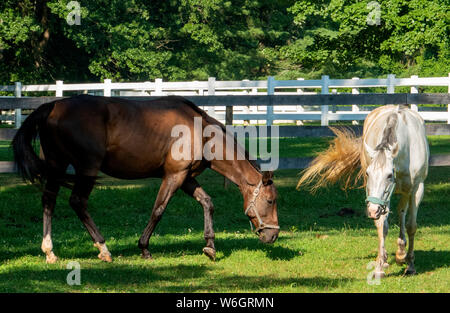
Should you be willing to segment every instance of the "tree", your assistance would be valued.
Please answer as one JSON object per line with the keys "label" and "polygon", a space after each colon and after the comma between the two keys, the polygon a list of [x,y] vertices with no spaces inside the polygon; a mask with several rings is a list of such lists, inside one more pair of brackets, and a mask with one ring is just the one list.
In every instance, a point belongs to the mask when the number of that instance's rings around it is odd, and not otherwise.
{"label": "tree", "polygon": [[[304,0],[295,2],[288,10],[294,14],[294,23],[299,27],[292,34],[292,41],[279,49],[294,75],[318,76],[323,73],[337,77],[356,75],[362,77],[393,73],[400,75],[410,73],[430,75],[446,75],[449,70],[449,3],[445,0],[381,0],[377,2],[372,1],[342,0],[325,0],[317,1]],[[379,9],[379,23],[368,23],[371,11]],[[430,66],[435,70],[434,74],[427,70]]]}
{"label": "tree", "polygon": [[[366,0],[279,0],[179,0],[157,1],[135,0],[80,0],[80,25],[66,21],[74,14],[73,0],[3,0],[0,4],[0,84],[9,84],[17,80],[26,83],[44,83],[59,79],[70,82],[97,81],[108,77],[116,81],[147,81],[158,77],[167,80],[205,80],[209,75],[221,80],[262,79],[270,75],[292,79],[299,77],[312,78],[325,74],[335,77],[371,77],[394,73],[400,76],[413,74],[433,76],[446,75],[450,69],[449,26],[449,0],[381,0],[377,2]],[[379,9],[380,23],[368,23],[368,17]]]}

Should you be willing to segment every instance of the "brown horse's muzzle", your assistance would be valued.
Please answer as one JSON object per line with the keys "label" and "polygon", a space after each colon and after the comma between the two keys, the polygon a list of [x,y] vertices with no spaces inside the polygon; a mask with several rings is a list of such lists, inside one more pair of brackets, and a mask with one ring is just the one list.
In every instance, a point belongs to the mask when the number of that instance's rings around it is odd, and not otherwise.
{"label": "brown horse's muzzle", "polygon": [[278,238],[279,230],[280,229],[275,229],[265,228],[267,229],[262,229],[259,233],[259,238],[261,242],[270,244],[276,242],[274,241]]}

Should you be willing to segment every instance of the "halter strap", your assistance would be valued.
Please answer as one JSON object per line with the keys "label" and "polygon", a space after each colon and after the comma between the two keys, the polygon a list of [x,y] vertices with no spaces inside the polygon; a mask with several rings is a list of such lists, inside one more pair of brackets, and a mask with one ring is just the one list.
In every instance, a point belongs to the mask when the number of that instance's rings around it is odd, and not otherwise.
{"label": "halter strap", "polygon": [[245,209],[245,214],[248,215],[248,213],[253,207],[253,210],[258,221],[259,225],[254,232],[258,233],[260,230],[265,229],[277,229],[281,228],[277,225],[265,224],[262,220],[258,212],[254,207],[256,203],[257,198],[260,192],[260,189],[263,183],[261,180],[253,192],[253,195],[251,200],[246,210]]}
{"label": "halter strap", "polygon": [[[395,169],[394,167],[394,181],[387,187],[382,196],[383,198],[374,197],[372,196],[368,196],[367,189],[366,187],[366,198],[365,202],[367,203],[371,203],[380,205],[382,208],[382,212],[383,214],[387,213],[386,207],[389,205],[390,199],[394,191],[396,185],[395,178],[396,180]],[[387,194],[387,196],[383,197],[383,196]]]}

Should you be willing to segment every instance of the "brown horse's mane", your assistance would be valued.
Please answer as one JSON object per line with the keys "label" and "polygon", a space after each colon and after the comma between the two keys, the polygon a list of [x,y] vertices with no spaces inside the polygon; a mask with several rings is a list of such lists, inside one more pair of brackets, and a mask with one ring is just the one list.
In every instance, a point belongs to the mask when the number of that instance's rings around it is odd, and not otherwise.
{"label": "brown horse's mane", "polygon": [[[178,99],[187,105],[191,108],[196,112],[200,114],[205,121],[212,125],[215,125],[220,127],[224,133],[225,134],[227,133],[225,125],[220,122],[206,113],[205,111],[192,102],[188,100],[185,98],[179,96],[175,96],[173,97]],[[259,166],[255,161],[250,159],[250,155],[246,149],[244,149],[245,153],[245,157],[248,162],[261,174],[261,170]],[[238,144],[235,139],[235,144],[237,145]]]}

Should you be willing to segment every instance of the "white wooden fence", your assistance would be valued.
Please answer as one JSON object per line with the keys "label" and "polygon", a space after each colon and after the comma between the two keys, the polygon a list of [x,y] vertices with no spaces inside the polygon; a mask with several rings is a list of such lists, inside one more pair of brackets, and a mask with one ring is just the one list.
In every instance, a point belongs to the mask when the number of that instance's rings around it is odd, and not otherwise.
{"label": "white wooden fence", "polygon": [[[217,81],[213,76],[206,81],[178,82],[165,82],[161,79],[157,79],[153,82],[127,83],[114,83],[109,79],[105,79],[103,83],[75,84],[66,84],[62,81],[58,81],[54,84],[42,85],[23,85],[19,82],[11,86],[0,86],[0,91],[14,92],[15,97],[21,97],[24,92],[55,92],[55,97],[63,97],[65,91],[78,92],[108,96],[154,96],[177,95],[187,96],[194,95],[266,95],[319,94],[342,93],[338,90],[345,88],[353,94],[358,94],[366,88],[380,87],[385,88],[387,93],[395,93],[395,87],[410,87],[410,93],[419,93],[419,87],[438,86],[445,86],[450,94],[450,72],[448,77],[424,77],[412,76],[408,78],[397,78],[392,74],[387,75],[387,78],[375,79],[360,79],[356,77],[349,79],[331,79],[327,76],[322,76],[321,80],[304,80],[300,78],[296,80],[277,80],[271,76],[267,80],[255,81],[244,80],[240,81]],[[351,120],[355,124],[365,119],[371,108],[356,105],[348,106],[333,106],[330,111],[329,105],[317,106],[299,106],[233,106],[234,123],[266,123],[270,125],[275,122],[289,122],[296,121],[300,125],[302,120],[320,120],[322,125],[328,125],[329,121]],[[447,107],[437,108],[439,111],[427,111],[425,107],[419,109],[417,105],[412,105],[412,109],[417,110],[426,121],[438,121],[450,123],[450,103]],[[225,107],[205,107],[209,114],[224,122],[225,118]],[[16,126],[20,125],[22,120],[21,109],[17,109],[7,115],[1,115],[1,119],[15,121]],[[265,117],[264,121],[260,119],[262,113]],[[255,113],[259,118],[255,119]],[[276,118],[282,116],[282,119]]]}

